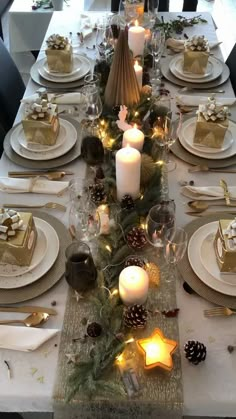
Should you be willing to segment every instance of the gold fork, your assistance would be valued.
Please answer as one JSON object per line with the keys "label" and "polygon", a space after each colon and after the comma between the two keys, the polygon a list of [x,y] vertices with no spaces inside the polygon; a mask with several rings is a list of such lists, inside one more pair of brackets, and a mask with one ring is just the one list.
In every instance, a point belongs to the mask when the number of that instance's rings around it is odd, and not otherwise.
{"label": "gold fork", "polygon": [[66,207],[64,205],[57,203],[53,202],[49,202],[41,205],[30,205],[16,204],[12,203],[6,204],[3,205],[4,208],[19,208],[17,209],[24,208],[44,208],[53,209],[57,209],[61,211],[66,211]]}
{"label": "gold fork", "polygon": [[211,309],[204,310],[204,316],[206,317],[223,316],[230,316],[236,314],[236,312],[226,307],[215,307]]}
{"label": "gold fork", "polygon": [[225,180],[221,179],[220,182],[220,186],[223,188],[224,192],[224,196],[226,203],[226,205],[230,205],[230,195],[227,184]]}
{"label": "gold fork", "polygon": [[8,176],[11,177],[18,178],[31,177],[35,177],[39,176],[41,177],[45,177],[49,180],[57,180],[62,178],[66,175],[74,174],[72,173],[74,172],[62,171],[43,172],[38,171],[40,172],[33,171],[35,172],[28,172],[24,171],[26,172],[8,172]]}

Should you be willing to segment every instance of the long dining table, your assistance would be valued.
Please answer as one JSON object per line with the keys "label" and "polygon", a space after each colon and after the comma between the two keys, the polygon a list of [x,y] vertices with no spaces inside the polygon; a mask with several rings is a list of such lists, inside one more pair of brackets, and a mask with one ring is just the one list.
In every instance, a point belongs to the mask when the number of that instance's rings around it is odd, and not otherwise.
{"label": "long dining table", "polygon": [[[204,318],[203,309],[211,308],[213,304],[196,294],[189,294],[184,291],[182,281],[178,281],[176,285],[177,305],[180,310],[178,315],[179,333],[179,343],[181,354],[183,394],[184,398],[183,415],[189,416],[234,417],[236,410],[236,381],[235,377],[236,365],[236,353],[229,353],[227,345],[236,345],[235,322],[234,316],[228,317]],[[0,412],[53,412],[52,394],[56,373],[58,349],[60,336],[57,336],[35,351],[27,353],[0,349]],[[175,160],[177,168],[168,174],[169,196],[175,200],[177,225],[181,227],[192,221],[192,217],[185,214],[187,210],[187,198],[181,194],[181,182],[193,180],[196,186],[217,185],[222,177],[221,173],[188,173],[190,165],[172,155],[171,159]],[[57,316],[51,316],[45,327],[62,329],[68,286],[63,277],[55,286],[42,295],[30,301],[30,305],[47,306],[54,304],[57,311]],[[59,33],[65,35],[78,32],[78,15],[74,15],[67,11],[62,12],[54,12],[46,34],[45,39],[53,33]],[[183,348],[187,340],[197,340],[204,343],[207,347],[207,356],[206,361],[197,366],[191,365],[185,358]],[[42,204],[52,200],[48,195],[31,193],[19,195],[0,192],[0,203]],[[202,13],[203,17],[207,19],[207,23],[195,25],[184,30],[188,36],[203,34],[211,41],[216,41],[215,27],[210,14]],[[65,214],[55,210],[51,213],[67,226],[70,203],[69,194],[65,193],[62,197],[53,197],[54,200],[67,206]],[[77,178],[84,179],[86,171],[86,163],[80,158],[62,168],[71,170]],[[24,169],[8,159],[3,152],[0,164],[1,176],[8,176],[8,171]],[[179,87],[164,79],[165,86],[171,93],[173,100],[173,112],[176,112],[175,99]],[[234,97],[233,89],[229,80],[221,86],[225,90],[221,97]],[[39,86],[30,79],[24,96],[32,95]],[[81,46],[80,51],[90,56],[93,61],[96,53]],[[234,175],[225,173],[224,178],[230,186],[234,184]],[[7,374],[4,359],[11,365],[12,375],[10,381]],[[165,20],[176,18],[178,13],[162,13]],[[15,318],[16,314],[1,313],[1,319],[10,318]],[[231,118],[236,117],[236,107],[230,107]],[[222,59],[220,48],[214,50],[215,55]],[[197,90],[190,94],[209,96],[208,92],[199,94]],[[44,42],[38,59],[44,57]],[[21,108],[15,122],[19,122],[21,117]],[[193,13],[184,13],[187,17],[197,15]],[[90,12],[93,19],[100,15]]]}

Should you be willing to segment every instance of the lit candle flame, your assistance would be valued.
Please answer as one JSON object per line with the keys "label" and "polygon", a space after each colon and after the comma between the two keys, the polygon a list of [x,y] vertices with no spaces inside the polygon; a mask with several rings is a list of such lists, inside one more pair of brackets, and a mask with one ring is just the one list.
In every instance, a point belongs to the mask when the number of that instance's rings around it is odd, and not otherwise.
{"label": "lit candle flame", "polygon": [[130,338],[130,339],[124,342],[127,344],[134,342],[134,338]]}

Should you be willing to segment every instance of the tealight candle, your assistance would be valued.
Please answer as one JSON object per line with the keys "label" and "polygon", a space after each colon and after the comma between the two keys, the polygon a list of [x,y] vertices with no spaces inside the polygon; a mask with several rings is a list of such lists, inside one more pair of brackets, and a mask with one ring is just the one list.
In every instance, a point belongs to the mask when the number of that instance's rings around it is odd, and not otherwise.
{"label": "tealight candle", "polygon": [[123,269],[119,277],[119,291],[120,297],[125,305],[143,304],[147,299],[149,284],[149,278],[147,272],[143,269],[137,266],[130,266]]}
{"label": "tealight candle", "polygon": [[140,184],[141,162],[141,156],[139,151],[130,147],[126,147],[119,150],[116,154],[116,175],[117,197],[120,202],[125,194],[130,194],[134,200],[138,197],[140,190]]}
{"label": "tealight candle", "polygon": [[138,83],[140,91],[142,87],[143,70],[142,66],[139,65],[137,60],[136,62],[135,60],[134,68],[136,76]]}
{"label": "tealight candle", "polygon": [[136,124],[135,123],[134,127],[129,129],[124,132],[123,137],[122,147],[130,146],[140,151],[142,151],[144,140],[144,136],[143,132],[138,129],[137,128]]}
{"label": "tealight candle", "polygon": [[130,27],[128,31],[128,41],[129,47],[132,51],[134,57],[139,55],[143,55],[145,39],[145,31],[144,27],[138,26],[138,22],[136,19],[135,24],[135,26]]}
{"label": "tealight candle", "polygon": [[165,369],[169,371],[173,368],[173,363],[172,354],[176,349],[178,345],[176,341],[171,340],[164,337],[160,329],[155,329],[151,336],[148,338],[141,339],[136,342],[140,350],[144,353],[145,357],[145,366],[144,364],[145,369],[149,369],[157,366]]}

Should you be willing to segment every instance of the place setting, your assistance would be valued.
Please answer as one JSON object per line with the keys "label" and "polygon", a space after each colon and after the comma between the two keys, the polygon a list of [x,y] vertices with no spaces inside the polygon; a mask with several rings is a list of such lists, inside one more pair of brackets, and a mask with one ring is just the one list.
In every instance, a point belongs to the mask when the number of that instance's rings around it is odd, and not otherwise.
{"label": "place setting", "polygon": [[[194,165],[206,166],[209,168],[221,168],[233,165],[236,161],[236,144],[235,140],[236,136],[236,124],[231,120],[229,107],[221,103],[220,100],[213,95],[208,98],[204,98],[200,97],[196,99],[196,103],[199,103],[196,109],[196,116],[192,117],[184,117],[179,133],[178,140],[171,147],[171,151],[183,160]],[[177,99],[177,103],[183,103],[186,97],[180,95]],[[223,103],[233,104],[233,99],[224,99]],[[195,102],[192,97],[190,103]]]}
{"label": "place setting", "polygon": [[230,73],[226,64],[217,58],[210,52],[210,48],[208,40],[203,36],[195,36],[184,42],[183,52],[174,56],[163,59],[161,66],[161,70],[164,77],[175,84],[185,87],[200,89],[207,89],[218,86],[224,83],[229,77]]}
{"label": "place setting", "polygon": [[46,57],[38,60],[31,68],[31,76],[34,81],[42,86],[53,89],[70,89],[84,85],[84,78],[89,72],[91,68],[91,62],[86,56],[74,53],[70,39],[61,35],[53,34],[46,41],[47,47],[45,51]]}
{"label": "place setting", "polygon": [[58,105],[52,102],[50,96],[46,91],[39,92],[30,99],[23,103],[22,122],[14,126],[7,134],[4,140],[4,149],[9,159],[18,164],[24,167],[33,169],[50,169],[59,167],[79,157],[81,150],[80,124],[76,120],[66,116],[61,116],[58,110]]}

